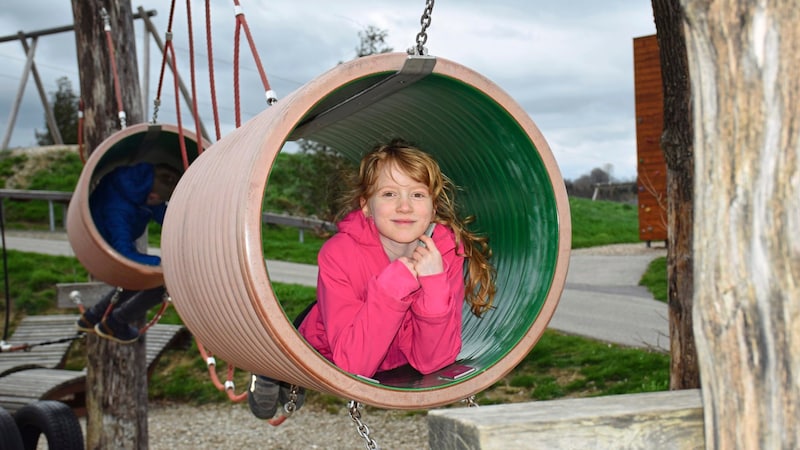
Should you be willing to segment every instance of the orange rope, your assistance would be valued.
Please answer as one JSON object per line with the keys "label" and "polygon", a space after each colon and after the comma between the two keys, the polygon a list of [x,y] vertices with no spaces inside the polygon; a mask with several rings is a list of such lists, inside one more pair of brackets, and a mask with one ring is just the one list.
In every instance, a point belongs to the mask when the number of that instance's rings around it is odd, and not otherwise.
{"label": "orange rope", "polygon": [[140,335],[144,334],[147,330],[156,324],[161,318],[169,305],[169,301],[163,301],[160,308],[150,321],[144,326],[139,330]]}
{"label": "orange rope", "polygon": [[235,394],[234,391],[235,386],[233,381],[235,368],[231,365],[228,366],[227,373],[227,378],[225,384],[220,381],[216,369],[216,361],[212,354],[207,352],[198,339],[194,338],[201,355],[206,362],[209,374],[213,384],[220,391],[225,391],[232,402],[243,402],[247,397],[247,390],[240,394]]}
{"label": "orange rope", "polygon": [[220,123],[218,109],[215,87],[214,69],[212,44],[211,21],[211,17],[210,0],[206,0],[205,5],[206,23],[207,53],[209,72],[209,79],[212,110],[214,118],[215,132],[216,139],[217,141],[221,139]]}
{"label": "orange rope", "polygon": [[175,0],[173,0],[171,4],[167,30],[166,34],[167,38],[164,44],[164,54],[162,60],[158,86],[156,96],[156,102],[160,102],[160,100],[162,89],[167,60],[167,48],[172,47],[172,27],[174,15],[175,4]]}
{"label": "orange rope", "polygon": [[240,98],[239,93],[239,55],[240,33],[243,29],[247,39],[255,62],[265,90],[267,103],[270,105],[277,101],[275,94],[271,89],[265,72],[259,56],[251,33],[244,14],[238,0],[234,0],[236,20],[234,47],[234,99],[235,103],[236,127],[241,126]]}
{"label": "orange rope", "polygon": [[118,113],[118,117],[120,122],[120,126],[123,130],[126,126],[126,115],[122,103],[122,96],[117,67],[116,63],[114,47],[111,32],[110,20],[105,8],[101,8],[101,15],[104,22],[104,27],[109,55],[114,81],[115,94],[116,98]]}
{"label": "orange rope", "polygon": [[[190,70],[192,97],[192,113],[194,118],[196,130],[198,155],[202,153],[202,136],[197,101],[196,76],[195,65],[194,46],[192,26],[191,4],[191,0],[186,0],[187,18],[188,40],[189,46]],[[185,169],[188,169],[188,157],[185,161]],[[181,136],[181,141],[183,137]]]}

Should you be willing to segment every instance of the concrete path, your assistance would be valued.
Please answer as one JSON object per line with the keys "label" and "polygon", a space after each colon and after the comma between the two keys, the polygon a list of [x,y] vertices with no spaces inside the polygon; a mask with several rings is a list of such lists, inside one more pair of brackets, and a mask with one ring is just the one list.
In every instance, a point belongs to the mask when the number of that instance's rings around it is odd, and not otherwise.
{"label": "concrete path", "polygon": [[[650,262],[657,257],[666,255],[663,248],[647,249],[642,242],[637,255],[599,255],[577,250],[571,256],[566,285],[555,313],[549,325],[552,329],[625,346],[658,349],[665,352],[669,352],[668,313],[667,304],[653,300],[647,289],[637,284]],[[75,256],[64,233],[45,233],[38,235],[8,233],[5,238],[6,248],[21,251],[56,255]],[[270,279],[274,281],[312,286],[316,286],[317,266],[268,260],[267,264]],[[151,249],[150,254],[159,254],[159,249]]]}

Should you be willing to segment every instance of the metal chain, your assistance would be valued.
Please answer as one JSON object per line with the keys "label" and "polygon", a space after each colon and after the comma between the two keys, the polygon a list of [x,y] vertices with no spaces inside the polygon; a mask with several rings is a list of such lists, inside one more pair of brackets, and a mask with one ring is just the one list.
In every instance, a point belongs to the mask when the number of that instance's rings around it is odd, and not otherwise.
{"label": "metal chain", "polygon": [[157,124],[158,115],[161,102],[160,99],[156,98],[155,100],[154,98],[154,105],[152,119],[152,124]]}
{"label": "metal chain", "polygon": [[467,403],[468,407],[479,407],[479,405],[476,401],[476,399],[475,395],[472,395],[468,397],[462,400],[462,401]]}
{"label": "metal chain", "polygon": [[380,448],[376,442],[371,438],[369,436],[370,431],[367,425],[360,420],[361,416],[359,409],[359,403],[352,400],[348,402],[349,415],[356,425],[358,434],[365,440],[365,448],[368,450],[379,450]]}
{"label": "metal chain", "polygon": [[292,415],[297,409],[297,402],[298,396],[299,386],[295,385],[291,385],[290,389],[289,398],[287,402],[284,406],[285,415],[288,417]]}
{"label": "metal chain", "polygon": [[427,29],[431,24],[431,16],[434,4],[434,0],[426,0],[426,6],[420,20],[421,30],[416,36],[416,47],[408,48],[408,53],[412,55],[427,55],[427,49],[423,46],[427,41]]}

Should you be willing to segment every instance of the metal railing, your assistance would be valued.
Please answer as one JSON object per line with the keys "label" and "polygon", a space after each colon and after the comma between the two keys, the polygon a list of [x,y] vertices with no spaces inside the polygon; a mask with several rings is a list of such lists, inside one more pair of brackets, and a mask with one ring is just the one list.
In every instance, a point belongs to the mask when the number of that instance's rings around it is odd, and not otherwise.
{"label": "metal railing", "polygon": [[0,189],[0,206],[5,212],[5,200],[27,201],[32,200],[42,200],[48,202],[49,216],[49,228],[51,232],[55,230],[55,211],[54,204],[58,203],[62,205],[62,226],[65,226],[66,208],[72,196],[72,192],[34,190]]}
{"label": "metal railing", "polygon": [[[25,201],[36,200],[47,201],[49,206],[49,228],[51,232],[56,231],[55,210],[54,204],[61,204],[63,208],[61,224],[65,226],[66,209],[72,197],[72,192],[58,191],[32,190],[0,189],[0,208],[4,208],[4,200]],[[277,225],[293,227],[298,229],[300,242],[304,242],[304,230],[323,230],[332,232],[337,229],[335,224],[318,219],[265,212],[262,215],[262,222]]]}

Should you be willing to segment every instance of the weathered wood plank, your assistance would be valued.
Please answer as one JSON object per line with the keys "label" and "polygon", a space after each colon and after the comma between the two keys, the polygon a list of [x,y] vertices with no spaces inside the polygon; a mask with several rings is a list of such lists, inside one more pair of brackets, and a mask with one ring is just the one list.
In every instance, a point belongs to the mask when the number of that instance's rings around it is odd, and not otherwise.
{"label": "weathered wood plank", "polygon": [[430,447],[443,450],[482,450],[515,448],[536,449],[580,449],[617,448],[649,450],[659,448],[682,449],[700,449],[704,448],[703,413],[699,389],[651,393],[622,395],[486,406],[477,408],[455,408],[430,411],[428,415]]}

